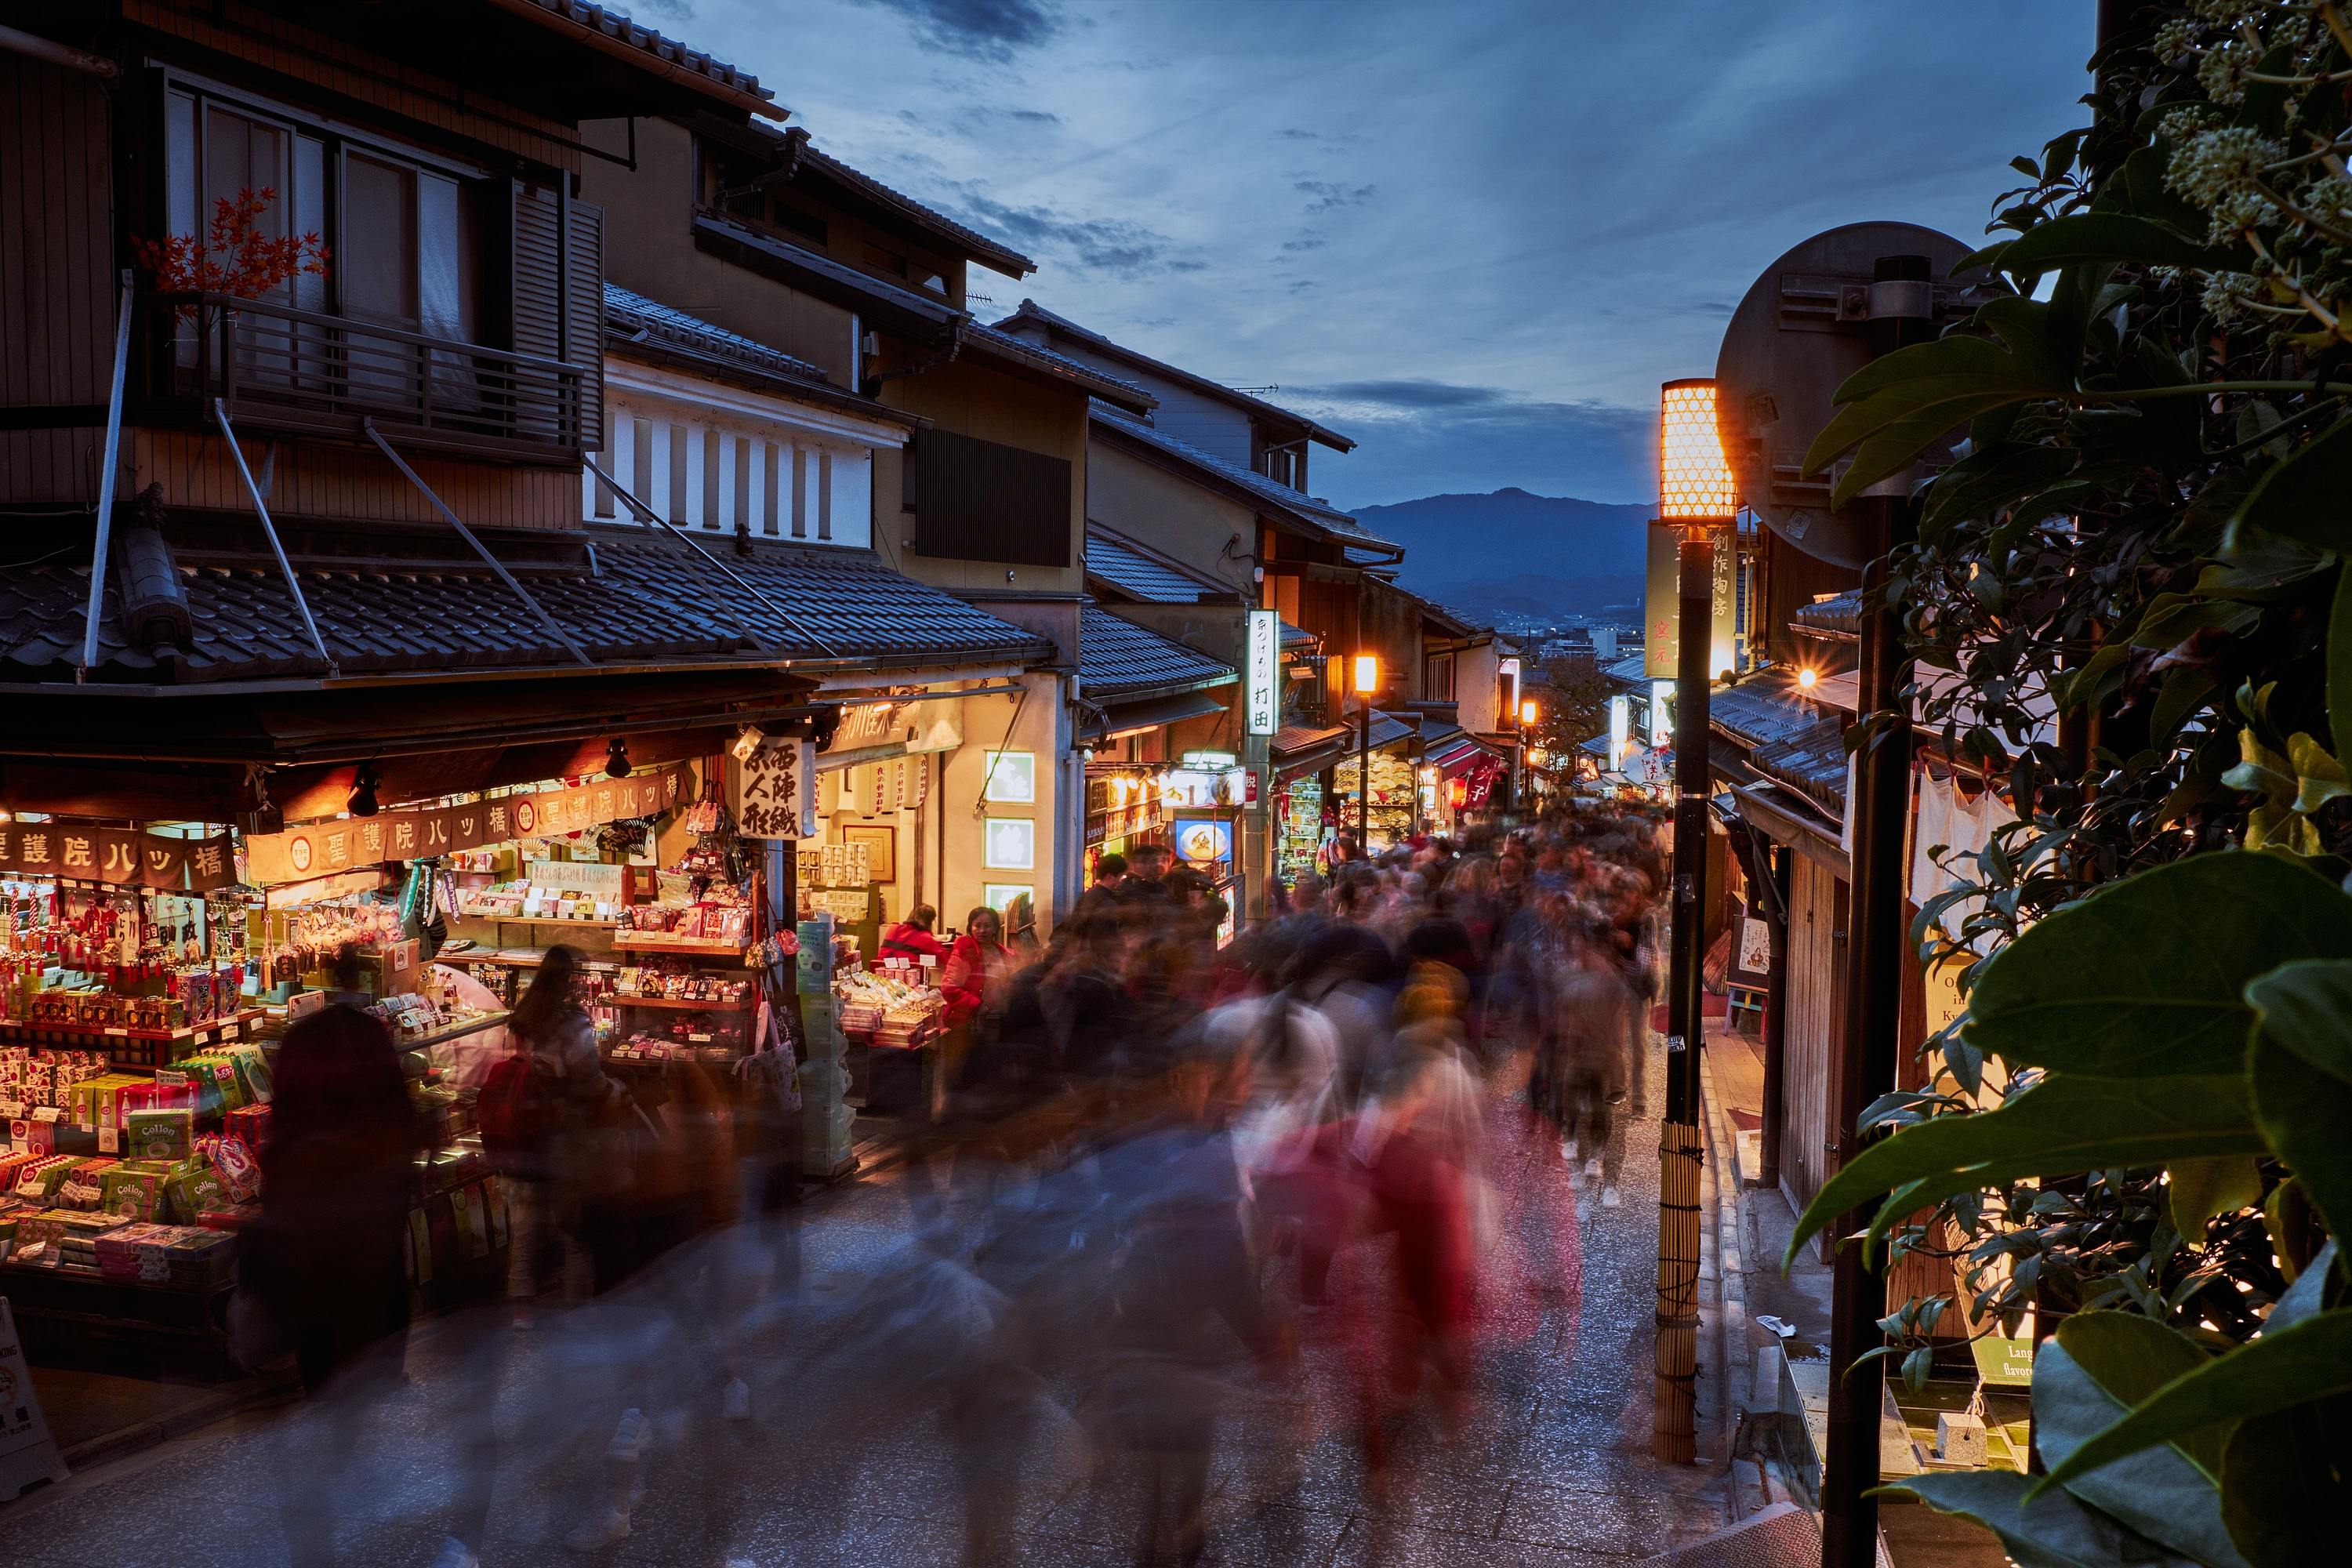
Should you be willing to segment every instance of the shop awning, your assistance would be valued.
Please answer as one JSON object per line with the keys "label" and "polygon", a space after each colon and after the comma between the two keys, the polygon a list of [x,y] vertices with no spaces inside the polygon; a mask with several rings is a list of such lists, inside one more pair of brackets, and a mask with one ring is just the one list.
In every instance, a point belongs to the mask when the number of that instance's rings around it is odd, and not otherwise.
{"label": "shop awning", "polygon": [[1843,879],[1851,879],[1851,859],[1842,845],[1838,827],[1824,824],[1778,786],[1768,783],[1753,786],[1733,784],[1729,792],[1738,800],[1741,816],[1756,829]]}
{"label": "shop awning", "polygon": [[[1424,752],[1424,762],[1440,769],[1442,777],[1450,777],[1467,771],[1484,759],[1499,761],[1502,753],[1466,731],[1456,731],[1451,735],[1429,743]],[[1601,750],[1606,753],[1605,741]]]}
{"label": "shop awning", "polygon": [[1293,778],[1318,772],[1354,747],[1356,732],[1352,725],[1320,727],[1295,725],[1283,728],[1273,737],[1271,750],[1277,779]]}
{"label": "shop awning", "polygon": [[1197,691],[1235,683],[1239,673],[1230,665],[1090,603],[1081,607],[1079,643],[1081,696],[1102,707]]}
{"label": "shop awning", "polygon": [[1226,708],[1212,691],[1202,690],[1105,707],[1103,720],[1087,723],[1079,729],[1079,738],[1086,741],[1110,738],[1223,712]]}

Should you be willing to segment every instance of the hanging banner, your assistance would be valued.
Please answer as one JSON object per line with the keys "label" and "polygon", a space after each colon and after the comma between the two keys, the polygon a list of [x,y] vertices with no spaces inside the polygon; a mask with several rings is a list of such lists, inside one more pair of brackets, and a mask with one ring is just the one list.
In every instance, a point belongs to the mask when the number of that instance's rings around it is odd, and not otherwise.
{"label": "hanging banner", "polygon": [[52,877],[177,892],[205,892],[236,881],[232,841],[226,834],[203,838],[184,838],[131,829],[104,828],[53,821],[0,823],[0,874]]}
{"label": "hanging banner", "polygon": [[730,771],[730,806],[740,834],[744,837],[792,840],[814,838],[817,835],[815,802],[816,768],[814,745],[807,740],[777,742],[766,741]]}
{"label": "hanging banner", "polygon": [[1279,729],[1278,669],[1279,615],[1271,608],[1247,611],[1245,673],[1245,734],[1270,737]]}
{"label": "hanging banner", "polygon": [[382,812],[372,817],[353,817],[308,825],[247,838],[248,878],[263,887],[390,862],[436,857],[521,838],[571,834],[624,819],[657,816],[682,804],[691,782],[690,764],[677,763],[575,787],[520,794],[446,807]]}

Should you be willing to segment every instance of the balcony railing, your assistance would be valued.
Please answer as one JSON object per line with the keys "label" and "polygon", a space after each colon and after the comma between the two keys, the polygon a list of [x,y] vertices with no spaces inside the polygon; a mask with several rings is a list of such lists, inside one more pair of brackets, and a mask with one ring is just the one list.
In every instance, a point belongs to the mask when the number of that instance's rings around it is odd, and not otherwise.
{"label": "balcony railing", "polygon": [[177,411],[208,422],[212,398],[222,398],[239,425],[307,433],[357,437],[366,419],[409,445],[541,460],[576,460],[583,448],[582,367],[551,359],[219,293],[149,294],[141,300],[140,395],[150,417]]}

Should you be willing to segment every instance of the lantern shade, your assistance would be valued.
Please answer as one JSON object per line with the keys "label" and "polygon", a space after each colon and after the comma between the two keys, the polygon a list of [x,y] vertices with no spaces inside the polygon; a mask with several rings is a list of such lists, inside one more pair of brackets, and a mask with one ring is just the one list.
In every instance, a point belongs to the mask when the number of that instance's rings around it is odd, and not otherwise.
{"label": "lantern shade", "polygon": [[1377,691],[1380,684],[1380,672],[1378,657],[1369,654],[1359,654],[1353,658],[1353,682],[1355,690],[1360,694],[1370,695]]}
{"label": "lantern shade", "polygon": [[1717,419],[1717,384],[1709,378],[1668,382],[1663,385],[1659,513],[1662,520],[1732,518],[1738,509],[1735,481],[1725,455]]}
{"label": "lantern shade", "polygon": [[1519,718],[1522,724],[1532,725],[1536,722],[1538,715],[1538,704],[1531,700],[1521,701],[1519,711]]}

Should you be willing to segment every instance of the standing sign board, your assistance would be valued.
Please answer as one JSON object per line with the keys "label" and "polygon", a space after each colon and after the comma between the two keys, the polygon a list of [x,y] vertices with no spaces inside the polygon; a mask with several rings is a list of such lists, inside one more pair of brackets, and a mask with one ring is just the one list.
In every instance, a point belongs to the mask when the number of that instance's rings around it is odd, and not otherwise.
{"label": "standing sign board", "polygon": [[1254,736],[1271,736],[1279,729],[1278,673],[1279,616],[1273,609],[1248,611],[1245,681],[1245,733]]}
{"label": "standing sign board", "polygon": [[61,1483],[69,1474],[43,1415],[7,1299],[0,1296],[0,1501],[11,1500],[28,1485],[41,1479]]}
{"label": "standing sign board", "polygon": [[813,743],[807,740],[764,741],[730,772],[730,809],[742,837],[789,840],[813,839],[816,837],[815,770]]}

